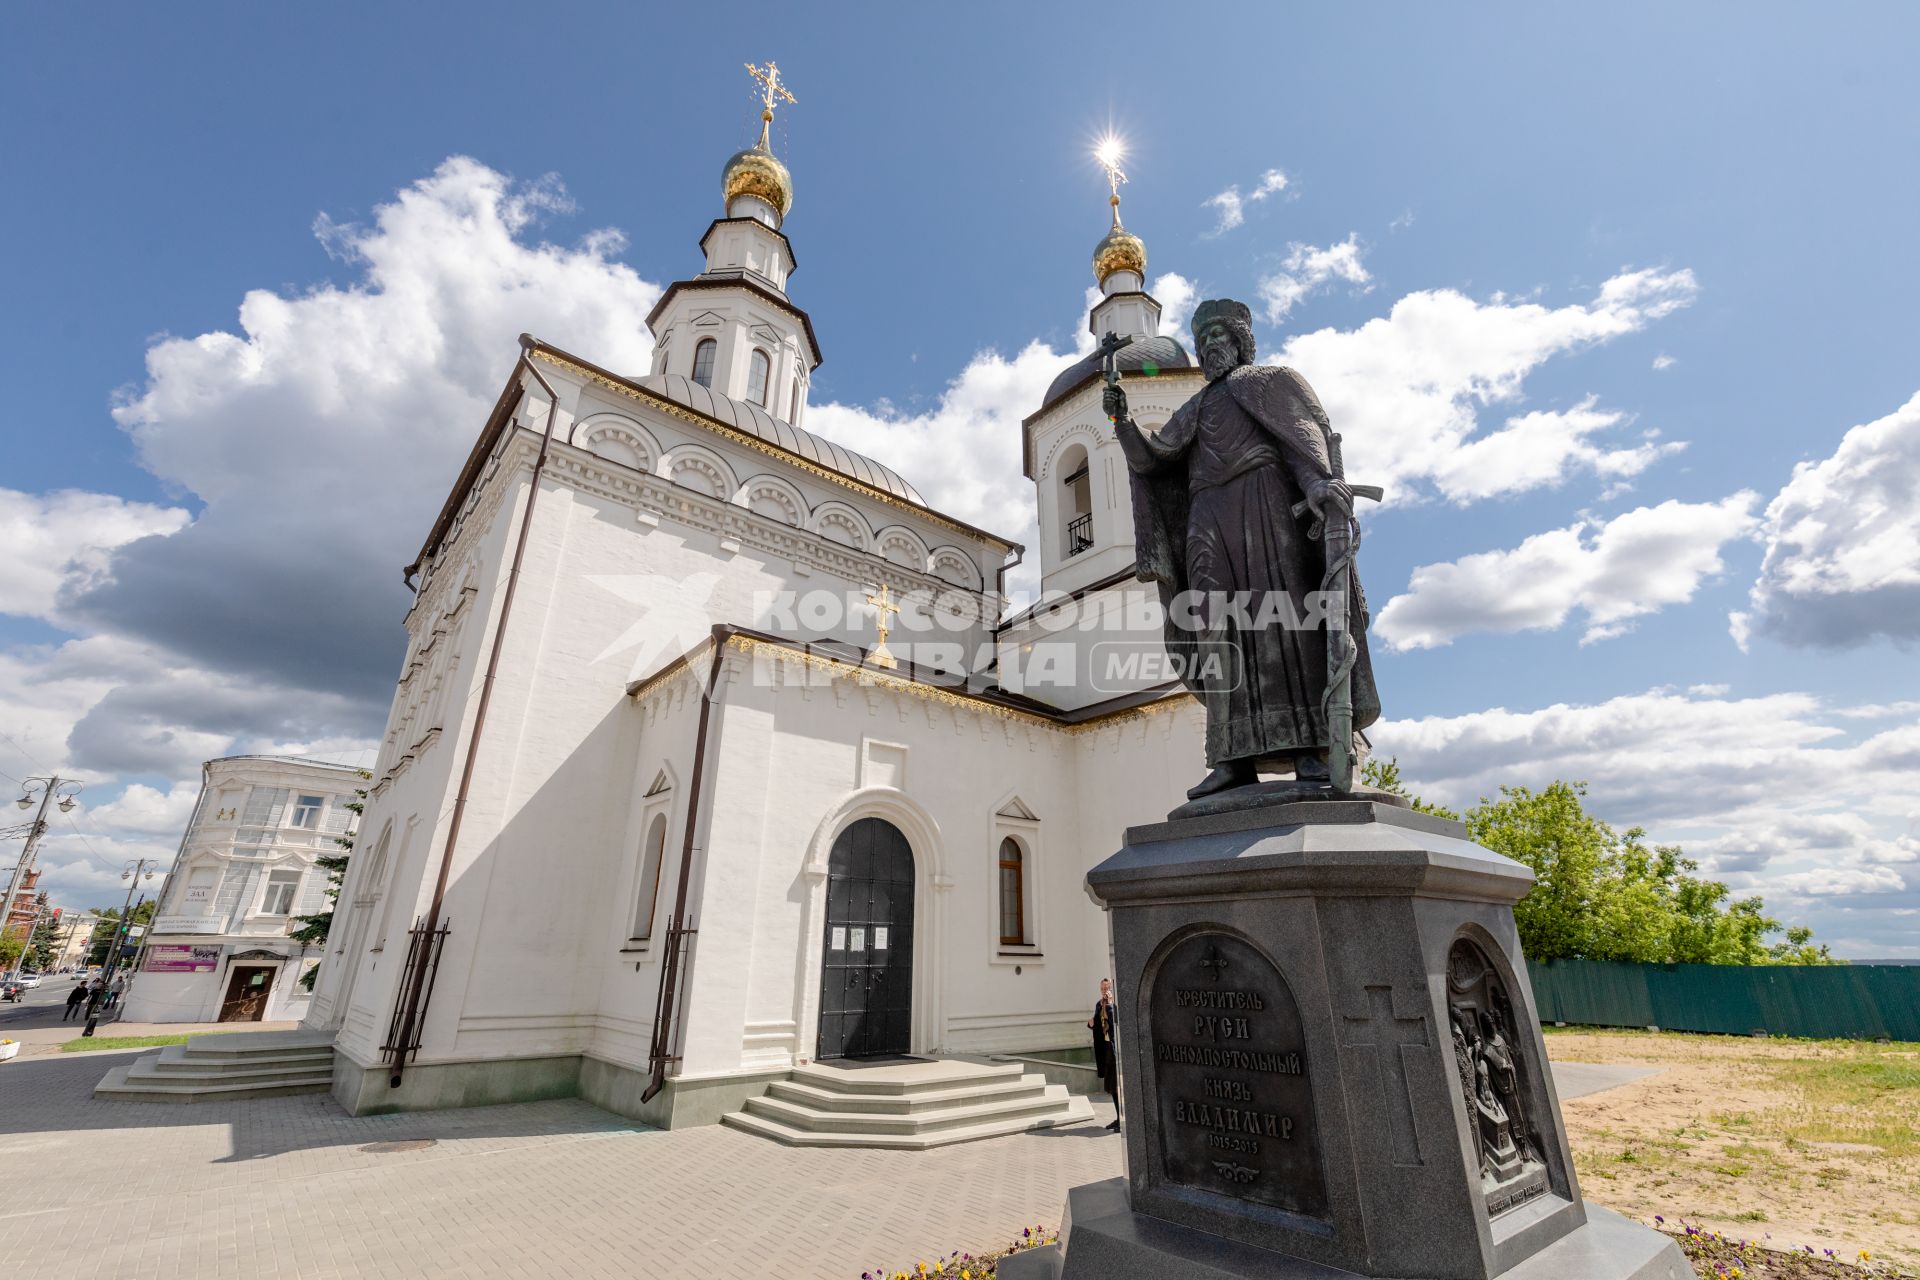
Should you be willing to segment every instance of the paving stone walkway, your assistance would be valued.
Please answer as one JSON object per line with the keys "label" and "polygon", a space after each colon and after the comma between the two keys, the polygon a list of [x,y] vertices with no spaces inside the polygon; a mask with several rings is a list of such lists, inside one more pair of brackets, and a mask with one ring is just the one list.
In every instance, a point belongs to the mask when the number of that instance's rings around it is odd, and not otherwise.
{"label": "paving stone walkway", "polygon": [[[948,1250],[1000,1247],[1024,1225],[1056,1218],[1068,1187],[1122,1172],[1122,1143],[1103,1129],[1112,1110],[1097,1102],[1091,1124],[918,1152],[790,1148],[719,1125],[671,1132],[647,1130],[580,1101],[559,1101],[411,1115],[352,1118],[325,1095],[182,1106],[94,1101],[90,1091],[120,1053],[22,1058],[0,1066],[0,1161],[8,1189],[0,1198],[0,1276],[181,1280],[220,1277],[645,1277],[649,1280],[740,1276],[856,1278],[865,1267],[906,1265]],[[362,1151],[364,1144],[427,1138],[433,1145],[385,1153]]]}
{"label": "paving stone walkway", "polygon": [[[647,1130],[585,1103],[571,1100],[398,1116],[352,1118],[325,1095],[186,1105],[95,1101],[92,1088],[125,1053],[20,1058],[0,1066],[0,1277],[207,1280],[217,1277],[538,1277],[643,1277],[647,1280],[746,1276],[854,1280],[864,1268],[905,1266],[950,1250],[999,1248],[1025,1225],[1055,1222],[1068,1187],[1123,1172],[1122,1143],[1103,1129],[1113,1112],[1099,1101],[1089,1124],[916,1152],[791,1148],[719,1125],[672,1132]],[[1615,1086],[1642,1072],[1555,1064],[1563,1097]],[[404,1143],[403,1150],[368,1151],[375,1143]]]}

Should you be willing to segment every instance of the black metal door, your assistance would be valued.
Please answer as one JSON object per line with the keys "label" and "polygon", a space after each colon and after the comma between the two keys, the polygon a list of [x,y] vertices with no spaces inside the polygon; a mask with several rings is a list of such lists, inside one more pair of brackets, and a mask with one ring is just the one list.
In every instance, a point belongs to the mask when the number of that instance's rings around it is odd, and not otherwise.
{"label": "black metal door", "polygon": [[902,1055],[910,1053],[914,868],[912,852],[904,836],[893,825],[874,817],[855,821],[837,837],[830,855],[823,957],[818,1059]]}

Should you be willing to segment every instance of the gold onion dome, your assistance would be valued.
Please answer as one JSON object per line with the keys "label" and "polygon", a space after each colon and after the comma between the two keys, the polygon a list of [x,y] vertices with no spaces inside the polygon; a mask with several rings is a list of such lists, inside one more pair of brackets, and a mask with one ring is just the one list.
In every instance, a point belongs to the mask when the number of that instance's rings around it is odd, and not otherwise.
{"label": "gold onion dome", "polygon": [[1147,257],[1144,242],[1122,226],[1119,215],[1119,199],[1116,193],[1111,200],[1113,219],[1111,230],[1096,245],[1092,259],[1093,270],[1098,283],[1103,284],[1110,275],[1117,271],[1130,271],[1145,279]]}
{"label": "gold onion dome", "polygon": [[723,200],[728,207],[736,196],[746,195],[758,197],[774,207],[782,219],[789,213],[793,199],[792,179],[787,167],[769,151],[763,131],[761,143],[737,153],[729,159],[723,172]]}

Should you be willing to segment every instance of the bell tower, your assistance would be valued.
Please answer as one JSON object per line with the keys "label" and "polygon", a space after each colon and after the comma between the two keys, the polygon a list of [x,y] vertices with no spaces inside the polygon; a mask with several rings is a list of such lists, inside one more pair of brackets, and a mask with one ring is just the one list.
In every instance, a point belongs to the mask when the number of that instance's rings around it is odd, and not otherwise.
{"label": "bell tower", "polygon": [[706,266],[698,276],[671,284],[646,320],[656,340],[650,374],[681,376],[721,396],[758,406],[777,419],[797,426],[804,415],[808,383],[822,359],[808,315],[790,301],[786,289],[797,262],[781,226],[793,203],[792,174],[771,151],[770,132],[777,104],[797,102],[771,60],[764,69],[749,63],[746,68],[762,86],[761,129],[757,143],[729,158],[722,173],[723,216],[714,221],[700,240]]}

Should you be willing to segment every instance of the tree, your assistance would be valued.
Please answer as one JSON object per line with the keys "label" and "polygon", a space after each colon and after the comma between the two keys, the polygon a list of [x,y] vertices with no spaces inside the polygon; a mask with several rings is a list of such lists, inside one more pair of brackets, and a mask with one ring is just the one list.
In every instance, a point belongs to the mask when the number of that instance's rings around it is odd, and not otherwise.
{"label": "tree", "polygon": [[[1470,836],[1482,845],[1528,866],[1536,884],[1513,908],[1524,954],[1535,963],[1574,958],[1646,963],[1759,964],[1835,964],[1827,948],[1813,944],[1806,926],[1787,928],[1766,913],[1760,897],[1734,899],[1727,884],[1695,876],[1699,866],[1677,846],[1647,846],[1642,827],[1620,832],[1585,810],[1586,784],[1557,781],[1540,790],[1503,786],[1497,799],[1484,798],[1463,817]],[[1451,812],[1413,797],[1392,760],[1369,760],[1361,775],[1366,782],[1411,800],[1418,811],[1454,818]],[[1785,940],[1769,944],[1768,938],[1785,930]]]}
{"label": "tree", "polygon": [[[99,918],[91,933],[86,960],[86,964],[104,966],[114,940],[120,934],[122,907],[107,907],[98,909],[93,913]],[[150,898],[135,905],[129,923],[136,925],[149,925],[157,911],[158,903]]]}
{"label": "tree", "polygon": [[[338,854],[316,856],[315,865],[328,873],[324,910],[314,914],[297,916],[300,927],[288,935],[305,946],[323,947],[330,933],[339,895],[354,844],[352,834],[333,838],[342,851]],[[319,965],[315,963],[301,975],[300,981],[305,990],[312,991],[317,981]],[[345,806],[357,816],[364,813],[366,790],[356,788],[356,799]],[[371,773],[361,769],[359,776],[364,780],[371,780]]]}
{"label": "tree", "polygon": [[1429,803],[1411,792],[1402,780],[1395,757],[1383,761],[1375,757],[1367,759],[1361,768],[1361,781],[1365,784],[1409,800],[1414,811],[1456,820],[1460,816],[1450,809]]}
{"label": "tree", "polygon": [[47,894],[41,893],[38,899],[39,918],[28,946],[28,962],[35,971],[44,973],[50,970],[59,949],[58,922],[47,902]]}

